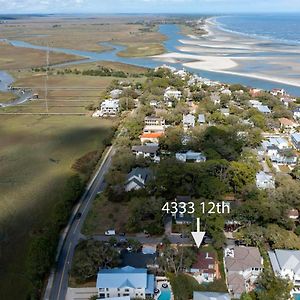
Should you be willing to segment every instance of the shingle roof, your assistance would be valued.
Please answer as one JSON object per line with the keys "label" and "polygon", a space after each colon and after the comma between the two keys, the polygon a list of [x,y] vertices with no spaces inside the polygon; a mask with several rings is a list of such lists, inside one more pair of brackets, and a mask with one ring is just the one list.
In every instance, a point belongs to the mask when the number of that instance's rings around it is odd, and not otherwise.
{"label": "shingle roof", "polygon": [[132,170],[127,176],[127,180],[128,180],[135,176],[137,177],[141,177],[145,182],[148,180],[152,173],[150,169],[148,168],[138,168],[140,167],[132,169]]}
{"label": "shingle roof", "polygon": [[260,255],[258,248],[254,247],[234,247],[234,257],[228,256],[225,259],[226,267],[230,273],[230,271],[242,271],[246,270],[250,268],[262,268],[261,256]]}
{"label": "shingle roof", "polygon": [[228,293],[224,293],[208,292],[194,292],[193,296],[193,300],[230,300],[230,297]]}
{"label": "shingle roof", "polygon": [[142,134],[141,138],[159,138],[163,136],[165,134],[162,132],[159,132],[155,133],[146,133]]}
{"label": "shingle roof", "polygon": [[134,151],[146,153],[151,153],[155,154],[158,151],[159,147],[160,146],[155,145],[151,146],[153,145],[141,145],[139,146],[132,146],[132,151]]}

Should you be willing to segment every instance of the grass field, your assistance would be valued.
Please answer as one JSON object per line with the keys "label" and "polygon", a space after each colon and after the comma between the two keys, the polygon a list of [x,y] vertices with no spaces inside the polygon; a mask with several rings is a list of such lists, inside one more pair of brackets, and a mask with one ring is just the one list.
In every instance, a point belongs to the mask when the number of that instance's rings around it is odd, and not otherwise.
{"label": "grass field", "polygon": [[[110,42],[127,46],[138,43],[141,45],[159,44],[166,39],[163,35],[157,32],[156,28],[149,28],[140,21],[137,24],[137,17],[99,17],[97,18],[84,19],[76,18],[43,18],[27,20],[28,21],[21,20],[11,21],[6,24],[0,24],[0,38],[17,39],[39,45],[54,47],[66,48],[79,50],[100,51],[109,49],[109,47],[98,44],[104,42]],[[145,52],[139,51],[142,55]]]}
{"label": "grass field", "polygon": [[88,236],[92,235],[103,234],[107,229],[114,228],[118,232],[124,232],[125,228],[129,215],[129,209],[127,203],[114,203],[106,200],[104,195],[101,195],[94,201],[93,206],[90,211],[87,218],[83,228],[82,233]]}
{"label": "grass field", "polygon": [[145,44],[137,43],[135,44],[130,44],[125,50],[118,53],[119,56],[126,57],[137,57],[152,56],[161,54],[165,52],[165,49],[163,45],[158,43],[149,43]]}
{"label": "grass field", "polygon": [[[18,48],[10,45],[6,43],[0,42],[0,69],[5,70],[12,70],[30,68],[42,66],[46,65],[46,56],[45,51],[36,50],[34,49]],[[74,61],[82,59],[82,57],[60,53],[51,53],[49,57],[49,63],[53,64],[71,61]]]}
{"label": "grass field", "polygon": [[8,93],[4,92],[1,92],[0,90],[0,104],[1,102],[4,103],[9,102],[15,99],[16,97],[13,93],[7,92]]}
{"label": "grass field", "polygon": [[0,132],[0,159],[1,163],[0,180],[0,194],[1,256],[0,293],[0,299],[21,299],[29,283],[24,276],[24,259],[26,255],[26,246],[32,232],[37,229],[46,220],[55,202],[56,197],[61,193],[68,177],[73,173],[71,167],[75,160],[87,153],[96,150],[103,150],[102,140],[107,137],[112,127],[112,121],[106,120],[93,119],[86,117],[58,117],[20,116],[16,117],[8,116],[0,116],[1,127]]}

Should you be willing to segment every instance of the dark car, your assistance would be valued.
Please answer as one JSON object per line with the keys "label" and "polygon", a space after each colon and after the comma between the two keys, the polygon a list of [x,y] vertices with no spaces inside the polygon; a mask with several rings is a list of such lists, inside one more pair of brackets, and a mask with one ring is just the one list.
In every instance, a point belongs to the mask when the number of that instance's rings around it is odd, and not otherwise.
{"label": "dark car", "polygon": [[125,236],[125,233],[124,232],[120,232],[119,235],[120,236]]}
{"label": "dark car", "polygon": [[82,215],[82,213],[78,212],[75,217],[76,219],[80,219]]}

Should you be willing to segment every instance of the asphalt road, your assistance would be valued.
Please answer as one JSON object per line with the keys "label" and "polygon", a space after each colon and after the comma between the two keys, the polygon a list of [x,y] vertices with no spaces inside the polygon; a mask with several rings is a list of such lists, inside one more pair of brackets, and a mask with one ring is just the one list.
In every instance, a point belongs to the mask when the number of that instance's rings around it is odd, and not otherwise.
{"label": "asphalt road", "polygon": [[[48,289],[45,294],[44,299],[55,300],[65,300],[68,284],[69,273],[71,266],[75,248],[81,236],[80,233],[82,226],[86,218],[91,205],[97,194],[97,193],[103,189],[105,175],[111,166],[112,158],[115,152],[115,148],[110,147],[106,155],[93,180],[87,189],[73,213],[65,234],[65,239],[58,257],[57,262],[56,269],[49,278]],[[78,219],[74,216],[79,212],[83,215]]]}

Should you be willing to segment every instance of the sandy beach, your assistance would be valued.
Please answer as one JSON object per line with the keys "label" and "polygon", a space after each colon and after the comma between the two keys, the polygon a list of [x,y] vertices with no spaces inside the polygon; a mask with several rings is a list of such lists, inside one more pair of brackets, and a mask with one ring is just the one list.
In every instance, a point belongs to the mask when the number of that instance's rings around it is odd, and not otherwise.
{"label": "sandy beach", "polygon": [[197,70],[209,71],[271,81],[300,87],[300,46],[293,46],[286,44],[280,44],[267,40],[257,39],[252,37],[226,31],[221,29],[217,23],[215,18],[211,18],[206,20],[204,28],[208,34],[199,37],[192,35],[186,37],[188,38],[180,40],[181,46],[176,47],[178,51],[155,56],[155,59],[168,63],[180,63],[185,67],[191,68]]}

